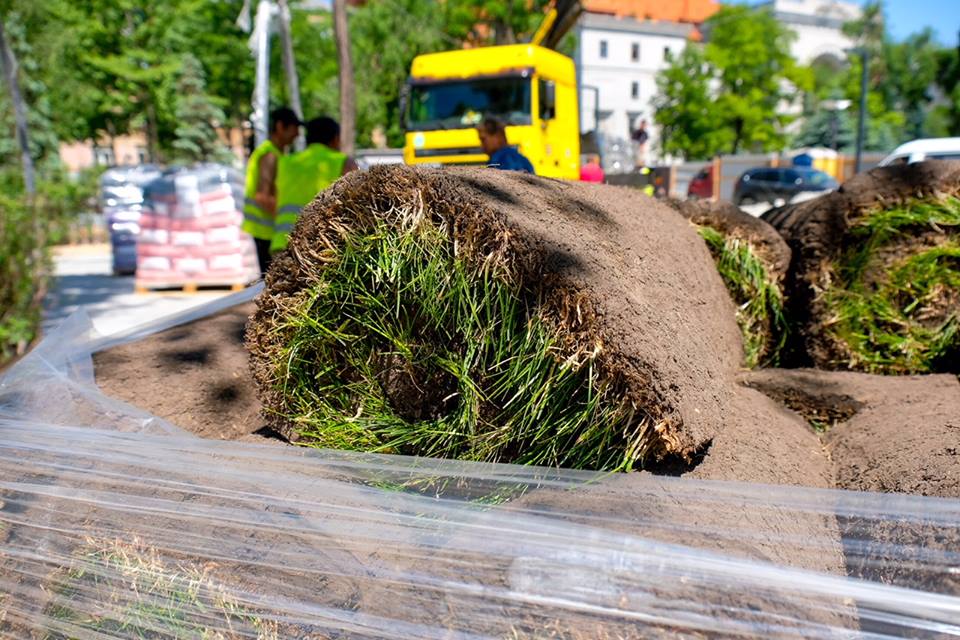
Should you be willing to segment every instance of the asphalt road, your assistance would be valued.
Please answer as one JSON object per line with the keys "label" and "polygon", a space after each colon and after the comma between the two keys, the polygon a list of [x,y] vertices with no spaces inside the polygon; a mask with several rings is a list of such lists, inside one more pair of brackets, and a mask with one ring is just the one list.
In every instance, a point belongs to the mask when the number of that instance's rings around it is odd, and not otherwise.
{"label": "asphalt road", "polygon": [[231,293],[227,290],[202,291],[190,294],[174,291],[134,293],[134,277],[116,277],[111,274],[111,257],[109,245],[81,245],[73,247],[59,247],[54,250],[55,277],[44,303],[43,331],[49,331],[74,312],[82,308],[89,314],[96,329],[103,335],[110,335],[211,301]]}

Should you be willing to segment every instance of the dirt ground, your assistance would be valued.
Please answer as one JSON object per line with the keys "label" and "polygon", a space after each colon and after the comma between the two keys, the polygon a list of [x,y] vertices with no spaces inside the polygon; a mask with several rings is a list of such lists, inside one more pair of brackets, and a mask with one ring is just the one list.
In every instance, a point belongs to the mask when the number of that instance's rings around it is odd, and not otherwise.
{"label": "dirt ground", "polygon": [[124,344],[93,355],[97,384],[108,395],[129,402],[201,437],[215,439],[259,441],[265,439],[255,434],[265,426],[248,365],[248,354],[243,346],[245,326],[256,305],[250,301],[214,315],[152,335],[140,341]]}
{"label": "dirt ground", "polygon": [[757,371],[744,375],[747,384],[797,409],[811,420],[829,421],[823,440],[835,471],[836,483],[839,488],[864,491],[904,493],[960,499],[960,385],[954,375],[889,377],[849,372],[831,372],[803,369]]}

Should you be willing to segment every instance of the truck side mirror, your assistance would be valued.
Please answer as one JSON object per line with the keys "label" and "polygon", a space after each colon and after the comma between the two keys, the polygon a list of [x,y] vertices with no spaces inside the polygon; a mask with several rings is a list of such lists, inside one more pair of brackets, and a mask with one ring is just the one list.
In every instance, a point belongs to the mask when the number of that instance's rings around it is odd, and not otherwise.
{"label": "truck side mirror", "polygon": [[554,118],[556,114],[556,89],[555,82],[551,80],[546,80],[541,84],[540,109],[542,119],[546,120]]}

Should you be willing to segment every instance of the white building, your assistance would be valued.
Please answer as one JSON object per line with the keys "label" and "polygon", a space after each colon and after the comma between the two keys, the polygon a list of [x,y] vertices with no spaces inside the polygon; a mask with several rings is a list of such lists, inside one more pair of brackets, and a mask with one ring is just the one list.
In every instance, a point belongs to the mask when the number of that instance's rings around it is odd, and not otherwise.
{"label": "white building", "polygon": [[837,63],[847,58],[845,50],[854,46],[854,42],[843,33],[842,28],[845,23],[860,17],[862,11],[856,3],[837,0],[773,0],[766,4],[778,20],[798,36],[792,46],[793,57],[802,65],[809,64],[815,60],[833,58]]}
{"label": "white building", "polygon": [[618,142],[626,143],[641,119],[646,119],[650,136],[647,146],[649,163],[656,162],[657,130],[653,123],[654,111],[652,101],[657,92],[656,74],[668,64],[668,55],[678,55],[684,48],[689,38],[697,33],[695,26],[688,23],[653,21],[595,13],[585,13],[580,20],[577,30],[578,48],[576,55],[577,75],[580,86],[581,132],[595,131],[600,134],[607,149]]}

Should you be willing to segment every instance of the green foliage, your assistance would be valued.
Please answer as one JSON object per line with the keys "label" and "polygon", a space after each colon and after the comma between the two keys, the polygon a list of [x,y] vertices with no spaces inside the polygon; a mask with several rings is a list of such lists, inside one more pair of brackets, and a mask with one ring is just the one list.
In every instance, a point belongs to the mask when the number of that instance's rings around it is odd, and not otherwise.
{"label": "green foliage", "polygon": [[[30,133],[29,146],[36,169],[41,172],[50,167],[58,158],[59,141],[55,129],[55,115],[49,95],[48,86],[38,59],[38,47],[28,36],[34,22],[29,14],[18,11],[9,12],[2,17],[8,43],[16,58],[19,68],[18,80],[22,97],[27,107],[27,122]],[[14,108],[4,79],[0,91],[0,167],[20,165],[20,147],[15,137]]]}
{"label": "green foliage", "polygon": [[216,127],[222,125],[224,121],[223,111],[215,105],[205,91],[205,81],[203,69],[198,60],[192,55],[188,54],[183,59],[181,72],[176,84],[176,122],[175,139],[171,145],[177,158],[187,162],[200,162],[206,160],[224,162],[229,162],[230,152],[220,140]]}
{"label": "green foliage", "polygon": [[41,310],[40,303],[44,288],[44,278],[48,270],[48,260],[43,241],[43,234],[37,219],[37,211],[32,207],[26,205],[22,199],[0,195],[0,364],[15,355],[22,354],[35,336],[40,319]]}
{"label": "green foliage", "polygon": [[[922,373],[955,370],[960,350],[960,199],[949,198],[937,203],[914,201],[903,206],[875,212],[857,221],[852,229],[854,241],[835,267],[836,280],[823,294],[825,304],[834,311],[836,318],[826,329],[837,341],[846,344],[851,356],[850,366],[880,373]],[[886,263],[884,250],[893,243],[929,230],[940,230],[946,235],[938,241],[919,244],[903,258]]]}
{"label": "green foliage", "polygon": [[832,111],[820,108],[816,110],[804,120],[801,130],[794,141],[794,145],[801,147],[816,147],[835,148],[840,151],[848,152],[855,148],[856,136],[856,120],[847,110],[841,111]]}
{"label": "green foliage", "polygon": [[[11,14],[24,24],[31,50],[24,58],[24,75],[43,83],[42,98],[50,104],[51,121],[60,140],[98,139],[143,130],[151,142],[151,152],[158,156],[171,151],[177,125],[177,81],[184,56],[192,53],[202,64],[209,94],[215,96],[214,103],[225,110],[225,118],[237,122],[248,117],[253,71],[245,35],[234,24],[243,0],[208,1],[204,0],[92,0],[83,4],[64,0],[36,0]],[[32,112],[42,104],[28,98]],[[27,62],[36,68],[27,69]]]}
{"label": "green foliage", "polygon": [[766,269],[749,244],[737,238],[727,237],[712,227],[702,226],[697,229],[713,255],[719,273],[737,307],[736,319],[742,333],[744,346],[744,365],[748,368],[776,365],[788,334],[788,329],[783,310],[783,297],[779,286],[770,279]]}
{"label": "green foliage", "polygon": [[724,128],[719,111],[715,109],[710,90],[710,79],[713,73],[701,47],[691,43],[657,76],[658,94],[654,100],[656,112],[655,120],[661,128],[661,145],[665,152],[684,156],[689,159],[707,159],[730,145],[729,131]]}
{"label": "green foliage", "polygon": [[[774,18],[768,8],[754,8],[737,5],[723,8],[704,24],[708,42],[702,51],[680,54],[658,77],[659,96],[655,102],[655,121],[666,129],[663,151],[683,155],[689,159],[707,159],[719,153],[736,153],[740,151],[762,151],[782,148],[785,141],[784,128],[792,119],[779,108],[782,102],[792,100],[797,90],[810,86],[809,72],[796,66],[789,52],[793,34]],[[697,45],[689,42],[687,50],[695,49]]]}
{"label": "green foliage", "polygon": [[[197,138],[180,130],[184,113],[178,90],[186,60],[192,55],[201,65],[209,104],[223,111],[222,122],[237,126],[249,117],[255,69],[247,43],[249,36],[235,25],[244,0],[92,0],[82,3],[65,0],[38,0],[1,7],[28,76],[26,89],[35,146],[55,150],[59,140],[95,140],[141,131],[147,135],[152,160],[194,157],[197,145],[183,142]],[[392,146],[402,142],[398,97],[413,58],[422,53],[460,48],[466,43],[480,45],[521,41],[530,36],[542,20],[546,0],[497,2],[486,0],[419,1],[393,0],[386,2],[366,2],[350,9],[350,29],[357,85],[357,139],[361,146],[371,145],[374,128],[382,127]],[[292,1],[293,37],[305,116],[338,113],[337,61],[329,12],[301,9]],[[272,105],[288,103],[279,46],[272,46]],[[0,157],[14,148],[0,135]],[[10,119],[9,109],[0,109],[0,125]]]}
{"label": "green foliage", "polygon": [[50,269],[48,246],[64,239],[71,224],[77,214],[88,210],[97,188],[98,170],[86,172],[74,180],[68,179],[61,170],[47,168],[41,172],[37,187],[38,194],[35,200],[28,203],[23,192],[22,176],[18,164],[0,169],[0,363],[23,352],[36,336],[41,316],[41,303]]}
{"label": "green foliage", "polygon": [[[886,32],[881,3],[870,3],[864,7],[862,17],[845,25],[844,30],[856,43],[859,48],[869,53],[866,135],[864,146],[866,150],[888,152],[901,143],[914,138],[960,135],[960,91],[954,91],[960,71],[956,49],[941,48],[936,42],[930,29],[913,34],[901,42],[893,42]],[[851,108],[841,116],[843,126],[858,121],[860,105],[862,58],[858,53],[844,61],[815,60],[811,67],[813,84],[805,99],[805,124],[795,144],[800,145],[819,144],[830,147],[825,125],[829,116],[824,113],[821,102],[826,99],[846,98],[851,101]],[[936,103],[934,88],[938,87],[944,98]],[[841,149],[850,150],[851,145],[841,144]]]}
{"label": "green foliage", "polygon": [[282,415],[294,424],[302,442],[322,447],[452,458],[597,469],[629,469],[642,461],[649,438],[649,425],[612,386],[601,381],[595,366],[596,353],[565,354],[560,335],[513,286],[487,272],[478,272],[456,257],[444,232],[428,225],[403,234],[381,225],[365,233],[350,235],[335,262],[324,268],[298,308],[290,310],[278,328],[287,337],[275,360],[285,405]]}
{"label": "green foliage", "polygon": [[[400,92],[408,76],[413,59],[420,54],[461,48],[465,44],[486,45],[520,41],[532,35],[542,19],[546,2],[541,0],[531,3],[514,0],[507,2],[492,2],[488,0],[457,0],[443,3],[412,0],[392,0],[388,2],[368,2],[350,10],[349,25],[356,83],[356,108],[357,140],[360,147],[373,146],[372,132],[378,127],[382,127],[390,146],[402,146],[403,136],[400,109]],[[294,6],[291,30],[295,48],[305,117],[338,113],[337,60],[330,13],[298,10]],[[289,102],[283,78],[279,47],[272,52],[273,101],[278,104]]]}

